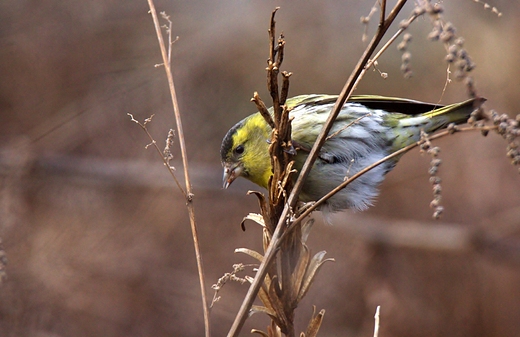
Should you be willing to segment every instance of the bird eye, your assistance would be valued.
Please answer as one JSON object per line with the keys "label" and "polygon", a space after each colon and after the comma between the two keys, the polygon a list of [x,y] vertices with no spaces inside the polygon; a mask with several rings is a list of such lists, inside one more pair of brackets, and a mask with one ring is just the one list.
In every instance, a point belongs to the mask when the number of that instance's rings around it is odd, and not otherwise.
{"label": "bird eye", "polygon": [[244,146],[242,145],[238,145],[235,149],[234,151],[235,153],[241,155],[239,154],[243,154],[244,150]]}

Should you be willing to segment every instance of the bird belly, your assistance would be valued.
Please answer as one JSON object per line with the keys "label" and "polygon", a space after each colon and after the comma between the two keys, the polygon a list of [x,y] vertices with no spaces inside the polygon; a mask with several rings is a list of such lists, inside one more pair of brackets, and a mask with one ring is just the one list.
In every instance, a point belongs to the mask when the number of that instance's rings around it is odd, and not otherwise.
{"label": "bird belly", "polygon": [[[386,156],[386,151],[375,151],[363,157],[355,158],[331,163],[318,159],[309,174],[300,194],[300,200],[306,202],[318,200],[345,181],[349,179],[361,170]],[[323,213],[335,212],[346,209],[364,210],[373,204],[378,194],[378,187],[383,180],[386,173],[393,168],[395,163],[385,162],[360,176],[330,198],[319,208]],[[301,167],[300,162],[297,157],[296,168]]]}

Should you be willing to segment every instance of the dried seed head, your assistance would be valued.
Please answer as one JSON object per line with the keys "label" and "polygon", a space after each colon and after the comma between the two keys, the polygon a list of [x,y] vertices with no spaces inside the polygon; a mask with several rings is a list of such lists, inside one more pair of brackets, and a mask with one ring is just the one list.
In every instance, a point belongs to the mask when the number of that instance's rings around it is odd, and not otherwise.
{"label": "dried seed head", "polygon": [[454,72],[454,78],[458,81],[462,81],[465,77],[466,79],[466,73],[463,71],[459,69]]}
{"label": "dried seed head", "polygon": [[451,135],[452,134],[455,133],[458,129],[455,123],[450,123],[447,127],[447,129]]}
{"label": "dried seed head", "polygon": [[451,44],[448,48],[448,53],[454,55],[452,56],[457,56],[457,55],[459,48],[456,44]]}
{"label": "dried seed head", "polygon": [[[468,76],[469,77],[466,77],[465,81],[465,85],[469,88],[473,88],[474,86],[474,81],[472,77]],[[474,110],[478,112],[478,109]]]}
{"label": "dried seed head", "polygon": [[432,187],[434,196],[440,195],[442,191],[442,188],[440,184],[433,184],[433,186]]}
{"label": "dried seed head", "polygon": [[468,59],[467,62],[465,70],[468,72],[472,71],[476,66],[476,64],[470,59]]}
{"label": "dried seed head", "polygon": [[460,48],[459,50],[458,48],[457,56],[461,59],[466,59],[468,55],[467,54],[466,50],[462,48]]}
{"label": "dried seed head", "polygon": [[401,29],[407,29],[410,23],[409,20],[402,20],[401,22],[400,20],[399,27]]}
{"label": "dried seed head", "polygon": [[436,146],[437,147],[432,147],[432,148],[428,150],[428,153],[434,157],[438,156],[438,155],[440,152],[440,148]]}
{"label": "dried seed head", "polygon": [[505,135],[507,127],[507,123],[505,122],[500,122],[498,126],[498,133],[502,135]]}
{"label": "dried seed head", "polygon": [[437,220],[438,219],[439,219],[444,211],[444,210],[443,206],[437,206],[433,214],[433,218]]}
{"label": "dried seed head", "polygon": [[429,142],[423,142],[422,144],[421,142],[420,149],[422,151],[427,151],[430,147],[430,146]]}
{"label": "dried seed head", "polygon": [[502,114],[501,116],[500,114],[500,118],[499,116],[501,122],[506,122],[506,124],[509,120],[509,118],[507,114]]}
{"label": "dried seed head", "polygon": [[435,184],[440,184],[442,180],[441,179],[439,176],[431,176],[429,180],[432,185]]}
{"label": "dried seed head", "polygon": [[403,63],[409,63],[411,59],[411,53],[409,52],[405,52],[403,53],[401,58]]}
{"label": "dried seed head", "polygon": [[446,30],[445,30],[440,33],[439,38],[442,42],[447,43],[451,42],[455,36],[453,32]]}
{"label": "dried seed head", "polygon": [[452,32],[450,33],[455,33],[455,27],[451,22],[447,22],[444,26],[444,30],[447,31]]}
{"label": "dried seed head", "polygon": [[431,166],[433,166],[437,167],[441,165],[442,161],[441,159],[437,158],[433,158],[431,161]]}
{"label": "dried seed head", "polygon": [[463,59],[458,58],[460,59],[455,63],[456,67],[460,70],[464,70],[466,66],[467,62]]}
{"label": "dried seed head", "polygon": [[441,32],[437,29],[434,28],[428,35],[427,38],[431,41],[435,41],[439,40],[439,39]]}
{"label": "dried seed head", "polygon": [[439,3],[435,3],[431,8],[431,13],[434,14],[440,14],[444,12],[444,10],[443,6]]}
{"label": "dried seed head", "polygon": [[424,14],[425,13],[425,9],[424,7],[416,6],[413,11],[413,15],[418,16],[420,16]]}

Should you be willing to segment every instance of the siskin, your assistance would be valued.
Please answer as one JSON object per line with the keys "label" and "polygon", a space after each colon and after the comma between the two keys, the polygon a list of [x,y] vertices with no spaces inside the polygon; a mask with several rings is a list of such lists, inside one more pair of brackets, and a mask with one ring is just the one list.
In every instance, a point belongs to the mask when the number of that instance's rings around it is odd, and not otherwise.
{"label": "siskin", "polygon": [[[485,99],[477,98],[446,106],[442,106],[405,99],[368,95],[366,96],[352,96],[350,100],[344,104],[314,165],[305,182],[300,195],[300,201],[306,202],[318,200],[349,177],[371,164],[400,149],[420,140],[420,131],[430,133],[445,127],[450,123],[461,124],[467,121],[471,113],[483,103]],[[240,121],[227,132],[221,146],[221,160],[224,168],[223,183],[224,188],[228,188],[237,177],[241,176],[266,189],[272,172],[271,161],[268,149],[271,129],[259,112]],[[302,167],[305,160],[335,103],[337,96],[312,94],[293,97],[286,102],[292,119],[292,138],[297,150],[294,167],[297,171]],[[378,187],[383,180],[386,173],[393,169],[399,158],[394,158],[365,173],[331,198],[319,209],[325,213],[329,213],[347,209],[364,210],[371,206],[378,194]]]}

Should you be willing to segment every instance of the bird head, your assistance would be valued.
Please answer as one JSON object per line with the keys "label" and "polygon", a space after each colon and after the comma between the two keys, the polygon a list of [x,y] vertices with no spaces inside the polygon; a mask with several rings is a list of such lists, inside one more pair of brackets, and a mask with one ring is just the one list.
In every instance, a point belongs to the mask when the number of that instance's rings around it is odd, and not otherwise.
{"label": "bird head", "polygon": [[262,187],[267,188],[269,178],[272,173],[267,141],[270,135],[271,129],[260,114],[258,113],[246,118],[238,123],[229,130],[222,141],[221,152],[221,159],[224,170],[223,177],[223,187],[228,188],[235,179],[241,176],[246,178]]}

